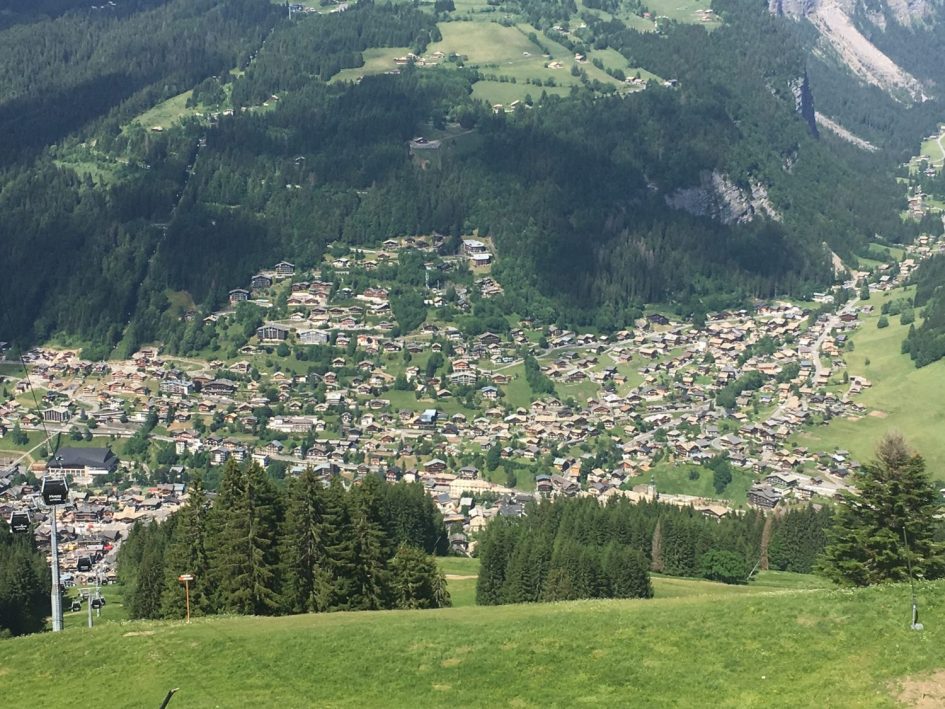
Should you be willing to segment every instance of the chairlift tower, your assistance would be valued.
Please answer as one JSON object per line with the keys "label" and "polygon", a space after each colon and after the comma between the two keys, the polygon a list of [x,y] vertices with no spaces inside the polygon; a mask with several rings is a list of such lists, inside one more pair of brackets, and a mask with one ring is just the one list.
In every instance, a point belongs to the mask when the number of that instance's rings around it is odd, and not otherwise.
{"label": "chairlift tower", "polygon": [[57,519],[57,507],[68,503],[68,485],[64,477],[47,476],[43,478],[41,493],[46,505],[50,507],[51,513],[51,545],[52,565],[51,604],[53,632],[59,632],[63,630],[62,607],[60,585]]}

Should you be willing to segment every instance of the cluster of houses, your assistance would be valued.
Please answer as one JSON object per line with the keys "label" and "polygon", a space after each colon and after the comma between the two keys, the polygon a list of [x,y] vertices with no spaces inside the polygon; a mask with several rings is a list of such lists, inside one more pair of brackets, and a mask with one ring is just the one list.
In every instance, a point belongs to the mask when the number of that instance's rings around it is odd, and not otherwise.
{"label": "cluster of houses", "polygon": [[[81,476],[93,476],[118,462],[110,451],[63,448],[61,452],[61,470],[55,471],[77,476],[69,492],[69,504],[57,507],[57,532],[62,585],[69,587],[94,583],[96,579],[105,584],[116,581],[116,554],[122,540],[126,538],[135,522],[161,521],[178,509],[185,500],[185,487],[183,483],[166,483],[149,487],[131,486],[121,490],[113,486],[100,487],[94,491],[80,484]],[[16,513],[28,513],[38,545],[49,554],[51,550],[51,530],[50,509],[43,504],[39,485],[23,482],[19,464],[0,466],[0,519],[9,520]],[[99,469],[86,472],[85,467]]]}
{"label": "cluster of houses", "polygon": [[[520,514],[530,497],[591,496],[603,500],[616,495],[691,505],[710,517],[732,512],[731,502],[666,493],[652,482],[653,471],[665,463],[699,467],[722,455],[753,484],[746,492],[749,505],[771,510],[789,502],[830,498],[843,488],[857,464],[846,451],[816,452],[794,444],[795,434],[819,421],[867,414],[854,397],[871,383],[845,373],[842,352],[868,303],[849,302],[836,312],[817,316],[793,303],[759,303],[754,308],[713,313],[702,328],[655,313],[612,335],[578,333],[525,320],[508,332],[468,336],[449,322],[427,321],[415,332],[392,336],[378,326],[338,328],[332,335],[339,352],[326,373],[301,375],[262,365],[278,342],[325,344],[328,329],[311,326],[312,314],[353,317],[353,310],[389,306],[389,289],[379,282],[352,292],[282,262],[253,277],[247,297],[287,278],[290,297],[304,293],[315,301],[299,300],[302,320],[263,324],[235,361],[212,360],[197,370],[161,353],[159,346],[145,347],[127,361],[83,362],[76,353],[41,347],[26,354],[31,378],[13,378],[13,397],[0,405],[0,425],[31,430],[91,420],[106,426],[113,435],[131,434],[150,416],[157,416],[164,428],[151,436],[183,456],[206,452],[212,465],[251,459],[266,467],[278,460],[290,475],[310,467],[327,479],[339,475],[350,484],[367,475],[422,482],[454,530],[458,549],[492,516]],[[109,450],[88,448],[48,464],[90,485],[82,504],[103,506],[93,523],[106,530],[126,517],[175,509],[176,489],[139,491],[101,502],[93,496],[101,476],[121,468]],[[532,492],[511,489],[479,469],[484,451],[498,449],[501,459],[525,464],[536,473]],[[511,388],[524,386],[523,352],[533,353],[558,392],[532,400],[509,402]],[[924,236],[914,244],[898,271],[880,272],[871,288],[886,289],[902,283],[918,262],[942,247]],[[719,391],[753,372],[761,374],[761,387],[739,393],[728,409],[718,403]],[[603,435],[618,451],[612,465],[594,466],[593,446]],[[404,360],[436,352],[449,365],[432,374]],[[11,493],[9,484],[2,499],[22,504],[37,492],[23,485]],[[466,239],[461,258],[486,253],[484,242]],[[31,385],[44,393],[40,411],[23,400]],[[436,250],[436,239],[413,238],[408,245]],[[407,245],[406,239],[383,244],[387,253]],[[324,394],[313,397],[313,380]],[[483,294],[491,279],[479,279]],[[854,274],[851,288],[865,274]],[[273,412],[260,420],[260,409]]]}

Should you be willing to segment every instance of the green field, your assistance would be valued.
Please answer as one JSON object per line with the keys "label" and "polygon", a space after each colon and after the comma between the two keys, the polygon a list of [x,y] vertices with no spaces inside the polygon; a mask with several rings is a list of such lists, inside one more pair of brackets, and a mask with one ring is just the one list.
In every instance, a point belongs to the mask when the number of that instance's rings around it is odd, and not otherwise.
{"label": "green field", "polygon": [[331,78],[331,83],[342,81],[354,81],[366,75],[383,73],[397,68],[394,60],[398,57],[405,56],[411,49],[403,47],[397,48],[370,48],[362,52],[364,62],[363,66],[341,70]]}
{"label": "green field", "polygon": [[199,111],[195,108],[187,108],[186,104],[193,91],[187,91],[158,104],[135,118],[134,122],[149,130],[156,127],[160,127],[166,130],[174,125],[185,116],[194,115]]}
{"label": "green field", "polygon": [[945,151],[943,151],[943,143],[945,143],[945,130],[941,133],[940,138],[936,140],[927,140],[922,143],[920,151],[920,155],[928,158],[933,165],[940,166],[945,165]]}
{"label": "green field", "polygon": [[447,575],[447,587],[451,597],[451,601],[454,608],[462,608],[476,605],[476,585],[480,562],[478,558],[453,557],[438,558],[439,567]]}
{"label": "green field", "polygon": [[503,26],[494,22],[484,21],[469,22],[459,21],[438,24],[442,37],[441,41],[429,45],[426,52],[427,57],[440,50],[447,56],[453,53],[467,57],[466,64],[484,67],[531,65],[542,67],[544,62],[538,47],[516,28]]}
{"label": "green field", "polygon": [[570,93],[570,87],[563,86],[547,87],[540,87],[532,85],[503,82],[492,80],[479,80],[473,86],[472,98],[484,100],[492,104],[508,105],[516,101],[524,101],[528,96],[537,101],[542,94],[566,96]]}
{"label": "green field", "polygon": [[88,175],[95,181],[109,184],[115,180],[120,170],[127,167],[121,160],[97,150],[89,144],[77,144],[79,145],[58,146],[53,150],[55,157],[54,162],[59,167],[73,170],[79,175]]}
{"label": "green field", "polygon": [[524,369],[524,365],[520,364],[501,371],[512,378],[511,382],[503,388],[506,395],[505,400],[508,404],[515,408],[523,407],[527,408],[531,403],[534,397],[534,394],[525,376]]}
{"label": "green field", "polygon": [[640,601],[596,601],[418,611],[343,613],[276,618],[224,617],[183,622],[120,622],[22,638],[0,641],[0,672],[5,706],[76,706],[105,704],[110,707],[157,706],[170,688],[179,688],[172,707],[278,706],[282,707],[677,706],[698,706],[709,700],[721,707],[884,707],[924,689],[927,706],[941,706],[945,685],[937,671],[945,667],[945,582],[919,584],[919,602],[926,628],[921,634],[909,629],[909,587],[897,585],[854,591],[822,589],[695,595]]}
{"label": "green field", "polygon": [[711,3],[698,0],[648,0],[647,6],[654,15],[667,17],[682,23],[701,24],[709,28],[715,27],[720,24],[716,21],[703,23],[698,11],[710,9]]}
{"label": "green field", "polygon": [[[917,370],[908,356],[901,354],[901,344],[909,328],[900,324],[898,316],[889,317],[890,326],[880,330],[876,326],[883,298],[875,293],[870,301],[877,311],[866,318],[853,338],[854,350],[845,355],[851,375],[865,376],[874,384],[855,400],[869,409],[867,415],[857,420],[834,419],[827,425],[812,429],[798,437],[798,443],[816,450],[831,451],[838,448],[848,450],[859,460],[870,460],[879,439],[889,431],[900,431],[915,449],[925,457],[929,471],[936,479],[945,479],[945,406],[945,361],[940,361]],[[907,291],[899,290],[889,297],[903,297]]]}
{"label": "green field", "polygon": [[705,580],[656,575],[651,576],[655,599],[674,598],[711,595],[733,595],[766,593],[778,590],[805,590],[826,589],[831,587],[831,583],[817,576],[774,571],[765,571],[757,574],[749,585],[729,585]]}
{"label": "green field", "polygon": [[[770,592],[776,590],[811,590],[831,587],[830,582],[817,576],[774,571],[764,571],[756,574],[749,585],[728,585],[707,580],[655,575],[651,576],[655,599],[662,599],[713,595],[734,595]],[[447,557],[438,559],[439,566],[446,575],[448,588],[454,609],[476,605],[476,586],[480,563],[479,558]]]}
{"label": "green field", "polygon": [[[730,500],[734,505],[745,505],[747,497],[747,491],[754,481],[753,474],[733,468],[733,479],[721,494],[716,492],[713,486],[713,472],[705,467],[688,464],[658,464],[649,472],[634,480],[635,485],[649,483],[651,476],[655,481],[658,491],[663,493],[689,495],[701,497]],[[698,472],[699,476],[695,481],[689,478],[690,471]]]}
{"label": "green field", "polygon": [[416,399],[414,391],[400,391],[392,389],[384,393],[384,397],[390,401],[390,407],[393,412],[403,409],[421,412],[426,409],[435,408],[448,416],[458,413],[462,413],[468,417],[474,418],[479,412],[464,407],[459,400],[453,398],[431,399]]}
{"label": "green field", "polygon": [[15,455],[23,453],[36,447],[45,440],[45,434],[41,431],[27,431],[23,431],[27,436],[29,441],[25,444],[19,445],[13,443],[12,437],[9,433],[7,436],[0,438],[0,455]]}
{"label": "green field", "polygon": [[[105,606],[101,609],[92,611],[93,619],[93,628],[99,624],[128,622],[128,614],[123,604],[123,587],[107,585],[100,587],[100,591],[106,602]],[[65,598],[67,605],[63,612],[63,626],[66,631],[75,628],[88,629],[88,605],[83,600],[81,610],[73,612],[69,608],[69,603],[87,589],[83,587],[69,589]]]}

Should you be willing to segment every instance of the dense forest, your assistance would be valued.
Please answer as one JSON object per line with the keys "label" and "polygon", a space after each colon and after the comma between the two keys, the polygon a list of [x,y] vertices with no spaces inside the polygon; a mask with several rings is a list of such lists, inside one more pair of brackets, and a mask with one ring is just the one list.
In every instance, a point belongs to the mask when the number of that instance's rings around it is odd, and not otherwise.
{"label": "dense forest", "polygon": [[945,357],[945,256],[937,255],[925,261],[920,265],[912,279],[916,286],[914,301],[914,307],[920,310],[923,320],[918,326],[912,322],[907,336],[902,345],[902,351],[909,354],[918,368],[935,362]]}
{"label": "dense forest", "polygon": [[478,551],[482,564],[477,587],[477,602],[484,605],[589,598],[652,597],[649,570],[676,576],[700,577],[728,583],[745,583],[756,567],[810,573],[826,542],[831,513],[829,509],[802,508],[774,518],[755,513],[712,521],[692,509],[657,503],[631,503],[625,498],[616,498],[603,507],[593,498],[555,500],[531,506],[525,518],[496,520],[482,534]]}
{"label": "dense forest", "polygon": [[50,571],[44,556],[37,550],[32,534],[13,535],[5,523],[0,528],[0,638],[10,634],[14,636],[38,632],[43,629],[49,608]]}
{"label": "dense forest", "polygon": [[[904,202],[886,154],[870,155],[832,139],[817,139],[807,115],[797,115],[793,90],[809,65],[800,31],[758,7],[716,0],[725,25],[710,33],[701,27],[669,23],[658,33],[641,33],[589,15],[579,41],[620,51],[630,62],[677,81],[624,97],[590,81],[563,97],[535,90],[530,109],[498,114],[470,93],[479,75],[471,69],[402,67],[398,75],[366,77],[356,84],[326,82],[341,68],[361,65],[367,47],[408,46],[419,52],[440,36],[432,14],[412,6],[360,3],[343,13],[292,17],[265,0],[140,0],[103,13],[61,4],[0,32],[0,233],[6,277],[0,285],[4,340],[38,341],[57,334],[88,345],[87,356],[123,355],[149,340],[182,341],[188,328],[168,294],[181,293],[203,313],[222,305],[226,293],[264,265],[285,258],[303,266],[317,265],[329,243],[371,244],[392,236],[436,231],[455,236],[476,231],[493,236],[500,256],[493,272],[507,288],[497,311],[610,331],[627,325],[647,302],[668,302],[683,315],[777,295],[807,295],[833,279],[827,249],[852,257],[877,232],[893,243],[909,241],[919,226],[897,219]],[[710,176],[721,176],[741,194],[765,187],[768,211],[728,223],[671,206],[682,192],[698,188]],[[193,87],[188,103],[212,114],[157,131],[132,120],[153,105]],[[435,165],[423,169],[409,155],[409,138],[449,124],[472,132],[476,140],[445,144]],[[524,9],[546,32],[568,4],[533,2]],[[416,321],[418,295],[405,289],[397,299],[403,324]]]}
{"label": "dense forest", "polygon": [[239,466],[230,461],[224,469],[218,492],[211,504],[199,478],[192,481],[187,504],[161,525],[136,526],[120,549],[118,572],[120,580],[128,585],[127,605],[132,618],[181,618],[184,613],[184,595],[176,578],[186,572],[196,577],[190,587],[192,613],[199,615],[230,613],[262,615],[328,611],[442,607],[450,604],[444,578],[430,554],[445,553],[449,541],[439,511],[420,485],[386,485],[371,477],[347,492],[337,479],[328,487],[309,470],[280,488],[255,464]]}

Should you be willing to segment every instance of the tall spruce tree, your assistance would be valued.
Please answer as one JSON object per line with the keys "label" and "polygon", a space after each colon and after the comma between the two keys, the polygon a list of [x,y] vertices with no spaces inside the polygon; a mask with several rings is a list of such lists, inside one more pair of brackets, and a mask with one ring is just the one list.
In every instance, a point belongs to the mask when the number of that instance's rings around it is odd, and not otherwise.
{"label": "tall spruce tree", "polygon": [[279,607],[279,597],[277,593],[277,537],[281,515],[281,503],[277,490],[262,468],[254,463],[243,468],[230,460],[224,470],[218,497],[213,508],[210,544],[211,578],[215,585],[217,608],[224,612],[263,615],[274,613]]}
{"label": "tall spruce tree", "polygon": [[484,531],[479,544],[480,568],[477,583],[476,597],[478,605],[494,605],[503,603],[504,587],[509,560],[514,549],[516,533],[507,518],[495,518]]}
{"label": "tall spruce tree", "polygon": [[383,608],[387,604],[388,586],[384,549],[384,535],[379,526],[371,519],[370,511],[366,498],[356,497],[353,504],[352,521],[353,572],[351,580],[352,593],[347,606],[353,610],[375,610]]}
{"label": "tall spruce tree", "polygon": [[324,538],[325,534],[325,510],[323,485],[311,469],[307,469],[287,487],[287,506],[282,543],[281,559],[283,567],[283,595],[285,607],[289,612],[298,613],[320,610],[316,595],[317,575],[325,560]]}
{"label": "tall spruce tree", "polygon": [[169,541],[164,560],[165,581],[162,596],[162,614],[169,618],[182,618],[186,613],[186,596],[177,578],[183,574],[191,574],[195,579],[189,583],[190,607],[192,615],[203,615],[212,612],[207,545],[207,529],[208,501],[201,476],[197,475],[190,482],[187,504],[176,514],[177,520]]}
{"label": "tall spruce tree", "polygon": [[538,576],[540,569],[533,565],[534,534],[525,532],[515,546],[508,563],[507,574],[507,580],[503,588],[503,603],[516,603],[533,602],[539,600],[541,589],[541,580]]}
{"label": "tall spruce tree", "polygon": [[158,539],[159,532],[153,535],[155,542],[145,550],[138,571],[135,585],[128,604],[129,614],[132,618],[156,619],[162,617],[162,593],[164,586],[164,548]]}
{"label": "tall spruce tree", "polygon": [[356,563],[354,546],[352,540],[353,531],[352,522],[345,491],[340,481],[335,477],[324,494],[324,533],[323,537],[324,553],[324,563],[315,572],[315,600],[316,610],[324,611],[349,609],[354,592],[353,577]]}
{"label": "tall spruce tree", "polygon": [[935,541],[936,516],[943,509],[926,470],[923,458],[909,449],[901,436],[891,435],[884,438],[878,446],[875,461],[865,465],[855,479],[858,494],[846,493],[841,498],[828,544],[820,563],[820,569],[828,577],[841,584],[861,586],[908,579],[910,562],[914,573],[927,579],[945,577],[945,545]]}

